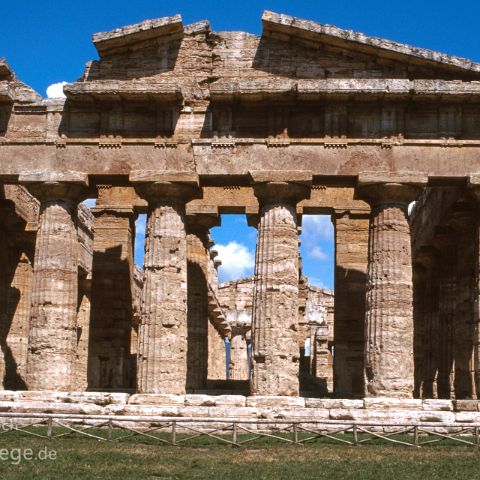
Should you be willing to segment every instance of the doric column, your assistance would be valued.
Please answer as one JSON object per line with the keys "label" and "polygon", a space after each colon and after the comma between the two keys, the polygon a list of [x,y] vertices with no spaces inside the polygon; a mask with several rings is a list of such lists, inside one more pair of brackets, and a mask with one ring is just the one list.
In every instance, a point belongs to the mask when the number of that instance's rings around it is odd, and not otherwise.
{"label": "doric column", "polygon": [[439,364],[439,329],[438,306],[439,285],[438,278],[438,251],[429,245],[420,248],[419,252],[415,260],[422,271],[417,277],[420,284],[415,285],[414,298],[414,309],[415,328],[418,332],[419,338],[417,345],[421,352],[421,362],[417,371],[418,375],[418,396],[422,398],[438,398],[437,387]]}
{"label": "doric column", "polygon": [[427,328],[425,307],[426,293],[426,269],[422,266],[420,262],[416,261],[413,264],[413,305],[414,327],[414,379],[415,383],[414,388],[414,398],[422,398],[423,394],[423,382],[424,366],[427,360],[427,353],[426,349],[427,337]]}
{"label": "doric column", "polygon": [[91,275],[84,274],[79,276],[79,297],[77,317],[77,347],[76,356],[75,379],[75,390],[80,391],[85,391],[88,387],[88,371],[89,349],[89,336],[91,313]]}
{"label": "doric column", "polygon": [[474,309],[475,275],[475,249],[476,227],[474,206],[465,202],[460,202],[453,206],[453,212],[449,220],[449,225],[454,229],[457,242],[456,303],[454,350],[454,361],[455,371],[454,386],[456,398],[477,398],[478,394],[475,385],[474,358],[474,340],[475,336]]}
{"label": "doric column", "polygon": [[0,391],[5,388],[4,382],[6,374],[7,358],[7,346],[8,326],[9,326],[7,310],[8,298],[10,283],[9,258],[8,231],[5,225],[5,218],[0,209]]}
{"label": "doric column", "polygon": [[4,388],[10,390],[26,390],[26,369],[31,301],[32,273],[32,265],[34,254],[34,244],[35,236],[33,231],[26,232],[24,220],[16,215],[14,203],[7,202],[0,202],[0,228],[4,227],[0,232],[0,263],[3,267],[0,271],[0,307],[0,386],[3,382]]}
{"label": "doric column", "polygon": [[105,388],[121,389],[134,387],[135,383],[130,367],[130,349],[133,309],[132,287],[133,283],[133,243],[136,214],[131,205],[106,205],[98,204],[91,210],[95,217],[92,274],[92,310],[89,337],[88,388],[100,389]]}
{"label": "doric column", "polygon": [[480,175],[475,175],[470,177],[469,181],[470,193],[472,198],[476,203],[476,217],[474,227],[474,240],[475,244],[474,249],[474,314],[472,330],[473,330],[473,366],[475,382],[476,395],[478,399],[480,395],[480,214],[479,210],[480,198]]}
{"label": "doric column", "polygon": [[297,218],[296,205],[298,201],[309,196],[311,179],[306,178],[301,182],[296,183],[283,180],[269,181],[264,176],[252,174],[254,191],[260,203],[260,219],[258,225],[258,235],[254,283],[252,335],[253,339],[253,359],[251,385],[251,394],[256,395],[299,395],[299,350],[297,334],[298,312],[298,287],[299,279]]}
{"label": "doric column", "polygon": [[439,340],[438,345],[439,351],[438,360],[439,358],[437,388],[438,398],[449,399],[455,397],[454,384],[454,376],[455,368],[454,364],[455,354],[455,332],[457,321],[457,290],[456,286],[457,280],[457,249],[456,244],[457,236],[452,229],[437,227],[433,240],[434,246],[439,250],[439,260],[438,279],[439,283],[438,304],[438,329]]}
{"label": "doric column", "polygon": [[412,269],[410,230],[407,211],[409,203],[416,199],[421,190],[417,186],[398,183],[380,183],[374,179],[360,177],[358,193],[373,207],[370,222],[369,255],[367,285],[365,349],[365,396],[376,396],[412,397],[414,386]]}
{"label": "doric column", "polygon": [[37,235],[33,276],[32,302],[27,363],[27,387],[32,390],[71,390],[74,384],[74,373],[76,360],[78,285],[78,258],[77,213],[78,204],[87,194],[87,180],[85,175],[77,174],[75,183],[67,183],[63,181],[42,181],[34,175],[25,179],[29,189],[41,202],[39,223]]}
{"label": "doric column", "polygon": [[187,390],[204,389],[206,385],[208,368],[208,324],[209,320],[208,313],[209,236],[209,229],[221,223],[218,215],[193,214],[187,216],[187,275],[188,293],[187,297],[188,323],[187,331],[188,335],[187,362]]}
{"label": "doric column", "polygon": [[171,181],[164,179],[157,181],[146,181],[144,176],[140,175],[135,187],[140,196],[148,201],[149,207],[145,242],[144,283],[142,299],[142,317],[139,335],[139,347],[137,367],[137,389],[139,393],[159,393],[182,394],[186,393],[187,363],[187,259],[185,217],[185,205],[198,191],[198,178],[190,173],[184,181]]}
{"label": "doric column", "polygon": [[342,398],[353,396],[359,397],[363,395],[364,389],[364,353],[366,281],[368,261],[368,244],[370,211],[364,212],[336,212],[334,216],[335,234],[335,280],[334,337],[335,359],[333,367],[335,395]]}
{"label": "doric column", "polygon": [[250,325],[240,324],[232,325],[232,334],[230,344],[230,354],[229,377],[230,380],[245,381],[249,379],[248,356],[248,343],[247,338]]}

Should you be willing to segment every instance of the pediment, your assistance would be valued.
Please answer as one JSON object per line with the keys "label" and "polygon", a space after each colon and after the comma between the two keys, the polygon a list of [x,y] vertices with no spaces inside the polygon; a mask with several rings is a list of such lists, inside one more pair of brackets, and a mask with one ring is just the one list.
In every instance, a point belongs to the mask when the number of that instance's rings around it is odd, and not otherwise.
{"label": "pediment", "polygon": [[[179,89],[208,91],[208,86],[220,82],[269,80],[280,85],[286,80],[384,79],[470,81],[480,79],[480,64],[461,58],[365,35],[364,34],[266,11],[262,16],[263,34],[258,36],[243,32],[211,32],[209,23],[205,21],[184,26],[180,15],[152,20],[94,35],[93,40],[101,59],[89,64],[80,82],[145,82],[154,86],[158,94],[158,83],[176,83]],[[138,95],[127,86],[132,98]]]}
{"label": "pediment", "polygon": [[[276,40],[284,44],[289,51],[284,53],[288,57],[291,48],[297,46],[304,46],[310,49],[317,49],[319,58],[326,57],[330,54],[337,57],[340,61],[349,58],[352,64],[356,61],[360,63],[367,61],[366,67],[368,71],[368,59],[375,59],[380,70],[397,67],[391,72],[392,78],[396,78],[402,67],[406,70],[406,77],[413,78],[424,78],[425,74],[432,78],[459,79],[480,79],[480,64],[467,59],[443,53],[399,43],[390,40],[368,36],[362,33],[309,21],[286,15],[265,11],[262,17],[263,33],[262,38]],[[355,72],[354,76],[358,76],[359,72]]]}

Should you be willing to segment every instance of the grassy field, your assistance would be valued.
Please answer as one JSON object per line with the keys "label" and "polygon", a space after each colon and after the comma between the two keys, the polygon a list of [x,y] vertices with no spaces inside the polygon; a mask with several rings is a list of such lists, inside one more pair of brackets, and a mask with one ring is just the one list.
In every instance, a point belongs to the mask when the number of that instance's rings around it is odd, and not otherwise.
{"label": "grassy field", "polygon": [[[272,479],[276,480],[319,479],[411,479],[480,479],[480,452],[477,448],[450,444],[413,448],[398,446],[367,444],[356,447],[333,444],[328,439],[305,445],[285,445],[268,439],[255,446],[239,448],[216,444],[210,439],[197,440],[197,445],[188,447],[176,447],[155,444],[147,439],[146,443],[139,439],[122,442],[105,442],[73,436],[65,439],[45,439],[27,436],[18,432],[0,436],[0,479],[119,479],[164,479],[253,480]],[[27,449],[31,449],[34,457],[47,454],[51,459],[17,459]]]}

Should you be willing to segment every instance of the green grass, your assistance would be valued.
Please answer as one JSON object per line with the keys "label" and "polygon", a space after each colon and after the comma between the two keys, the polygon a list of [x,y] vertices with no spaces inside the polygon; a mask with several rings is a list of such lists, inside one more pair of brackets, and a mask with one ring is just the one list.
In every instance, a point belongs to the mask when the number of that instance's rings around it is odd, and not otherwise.
{"label": "green grass", "polygon": [[[259,442],[240,448],[223,445],[212,439],[203,437],[195,440],[194,445],[186,447],[159,445],[155,440],[133,437],[120,442],[103,442],[74,435],[66,438],[42,439],[14,431],[0,436],[0,449],[32,449],[35,454],[46,449],[56,452],[56,460],[22,460],[17,465],[15,460],[0,461],[0,479],[119,479],[164,479],[253,480],[272,479],[276,480],[321,479],[411,479],[474,479],[480,477],[480,453],[478,448],[454,444],[450,441],[420,448],[413,448],[376,442],[355,447],[335,444],[332,440],[324,439],[304,445],[287,445],[273,439],[263,439]],[[124,433],[114,430],[114,439]],[[239,441],[249,437],[239,435]],[[166,439],[168,435],[158,435]],[[62,432],[56,428],[55,433]]]}

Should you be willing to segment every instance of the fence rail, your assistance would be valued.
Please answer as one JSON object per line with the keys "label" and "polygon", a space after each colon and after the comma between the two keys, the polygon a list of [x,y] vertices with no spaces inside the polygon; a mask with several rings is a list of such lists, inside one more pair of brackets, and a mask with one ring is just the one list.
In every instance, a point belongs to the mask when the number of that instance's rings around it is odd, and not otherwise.
{"label": "fence rail", "polygon": [[153,441],[159,444],[175,446],[190,446],[193,440],[204,437],[235,447],[243,447],[261,439],[267,439],[295,445],[303,445],[321,439],[344,445],[357,446],[378,440],[396,445],[415,447],[436,444],[447,441],[459,444],[480,448],[480,424],[466,423],[461,424],[431,423],[408,424],[321,420],[287,420],[208,418],[188,417],[123,416],[17,413],[1,412],[0,423],[8,428],[0,428],[0,438],[12,432],[48,439],[56,439],[76,435],[99,441],[119,442],[134,438]]}

